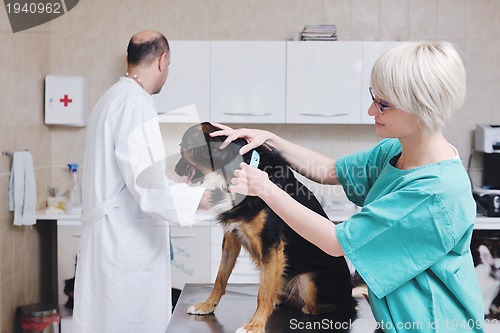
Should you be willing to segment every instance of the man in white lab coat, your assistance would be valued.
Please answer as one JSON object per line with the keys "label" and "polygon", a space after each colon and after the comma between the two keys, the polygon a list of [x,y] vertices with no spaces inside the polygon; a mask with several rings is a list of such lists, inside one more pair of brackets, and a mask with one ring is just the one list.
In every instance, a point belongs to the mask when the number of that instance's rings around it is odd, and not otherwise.
{"label": "man in white lab coat", "polygon": [[176,193],[171,187],[165,174],[165,152],[155,108],[151,94],[159,93],[167,78],[170,55],[168,42],[164,36],[154,31],[144,31],[132,36],[127,50],[128,72],[99,99],[93,111],[88,127],[83,170],[83,231],[80,246],[75,283],[75,304],[73,318],[73,333],[164,333],[171,315],[171,293],[169,233],[169,222],[180,223],[174,201],[191,203],[194,208],[189,210],[193,216],[204,190],[194,188],[189,192]]}

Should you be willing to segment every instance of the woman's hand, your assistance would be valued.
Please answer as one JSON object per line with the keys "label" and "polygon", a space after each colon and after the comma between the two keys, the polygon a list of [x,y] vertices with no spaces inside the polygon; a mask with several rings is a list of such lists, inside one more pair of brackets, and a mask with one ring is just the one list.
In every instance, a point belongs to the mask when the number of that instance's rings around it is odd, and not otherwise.
{"label": "woman's hand", "polygon": [[237,169],[234,173],[235,177],[231,179],[231,185],[228,190],[232,193],[237,193],[245,195],[254,196],[262,196],[267,195],[272,193],[272,190],[275,185],[270,181],[267,173],[251,166],[245,163],[241,163],[240,166],[241,169]]}
{"label": "woman's hand", "polygon": [[217,123],[211,123],[215,126],[221,128],[221,130],[210,133],[210,137],[223,136],[227,136],[227,138],[220,147],[220,149],[223,149],[229,145],[230,143],[239,138],[243,138],[247,140],[248,144],[242,147],[239,152],[241,156],[242,155],[260,146],[272,137],[271,133],[267,131],[256,129],[246,129],[248,128],[233,129],[230,127]]}

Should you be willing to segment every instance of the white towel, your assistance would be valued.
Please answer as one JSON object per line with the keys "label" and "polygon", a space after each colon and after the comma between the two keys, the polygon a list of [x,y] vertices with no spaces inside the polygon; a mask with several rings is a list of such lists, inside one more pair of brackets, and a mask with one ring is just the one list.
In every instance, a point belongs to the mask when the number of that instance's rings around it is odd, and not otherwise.
{"label": "white towel", "polygon": [[14,152],[10,177],[9,194],[9,210],[14,212],[14,225],[28,225],[30,226],[36,224],[36,184],[32,156],[30,152],[26,151]]}

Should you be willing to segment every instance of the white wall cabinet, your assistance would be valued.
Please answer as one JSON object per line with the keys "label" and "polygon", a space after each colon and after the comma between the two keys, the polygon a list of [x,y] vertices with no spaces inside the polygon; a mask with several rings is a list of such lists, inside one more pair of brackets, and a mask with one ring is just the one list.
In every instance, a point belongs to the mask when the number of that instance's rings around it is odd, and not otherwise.
{"label": "white wall cabinet", "polygon": [[157,109],[159,113],[164,113],[161,118],[163,122],[184,122],[184,115],[169,111],[175,110],[184,107],[188,105],[195,104],[199,117],[199,121],[209,121],[210,99],[209,95],[210,87],[210,41],[169,41],[171,52],[171,63],[169,67],[169,75],[165,84],[160,93],[153,96]]}
{"label": "white wall cabinet", "polygon": [[363,49],[362,53],[363,57],[362,61],[363,65],[362,76],[362,84],[361,91],[362,95],[361,112],[361,124],[374,124],[374,118],[368,115],[368,110],[372,102],[369,91],[371,72],[373,65],[380,56],[390,49],[406,42],[388,41],[381,42],[375,41],[371,42],[363,42]]}
{"label": "white wall cabinet", "polygon": [[285,123],[286,45],[286,41],[217,41],[211,43],[210,66],[211,70],[210,83],[210,104],[211,120],[224,123]]}
{"label": "white wall cabinet", "polygon": [[159,112],[168,112],[160,117],[160,121],[174,123],[193,122],[193,118],[170,111],[192,104],[196,105],[200,121],[214,121],[223,123],[314,124],[373,124],[373,118],[367,114],[371,101],[368,91],[372,66],[378,57],[389,49],[405,42],[371,42],[355,41],[315,42],[255,41],[171,41],[171,61],[169,77],[160,94],[153,95]]}
{"label": "white wall cabinet", "polygon": [[362,54],[362,42],[287,42],[287,98],[286,123],[331,124],[351,124],[360,122],[361,96]]}

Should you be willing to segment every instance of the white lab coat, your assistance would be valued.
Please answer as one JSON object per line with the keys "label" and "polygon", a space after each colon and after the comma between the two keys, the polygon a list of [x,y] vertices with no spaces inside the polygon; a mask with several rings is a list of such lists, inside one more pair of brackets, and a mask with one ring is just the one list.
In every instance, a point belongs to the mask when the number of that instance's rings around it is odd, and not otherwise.
{"label": "white lab coat", "polygon": [[[83,230],[78,258],[75,285],[75,304],[73,318],[73,333],[124,333],[131,332],[164,333],[171,315],[171,282],[170,271],[169,222],[179,223],[173,199],[177,195],[172,195],[165,173],[165,150],[152,97],[130,78],[122,78],[97,101],[89,123],[85,151],[82,183],[83,193]],[[193,215],[201,196],[203,189],[194,189],[188,194],[179,194],[182,201],[191,203]],[[181,196],[192,197],[187,200]]]}

